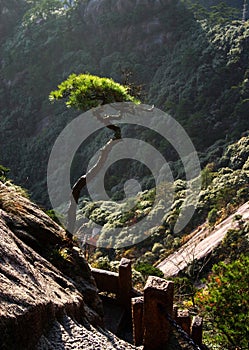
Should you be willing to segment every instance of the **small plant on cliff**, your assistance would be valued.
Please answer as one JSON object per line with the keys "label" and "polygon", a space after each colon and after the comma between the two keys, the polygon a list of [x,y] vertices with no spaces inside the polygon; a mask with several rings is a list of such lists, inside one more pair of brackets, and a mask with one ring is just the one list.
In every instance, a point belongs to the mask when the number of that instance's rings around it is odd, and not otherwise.
{"label": "small plant on cliff", "polygon": [[27,208],[26,201],[29,196],[28,192],[26,190],[19,186],[14,185],[10,180],[6,180],[8,181],[0,181],[0,209],[2,209],[7,212],[20,215],[22,212],[22,214],[27,213]]}
{"label": "small plant on cliff", "polygon": [[48,210],[47,209],[46,213],[49,217],[59,225],[62,225],[60,226],[64,227],[62,224],[63,220],[63,216],[59,213],[56,211],[52,209]]}
{"label": "small plant on cliff", "polygon": [[5,180],[6,182],[8,171],[9,173],[10,169],[5,167],[1,165],[0,166],[0,180],[4,182]]}

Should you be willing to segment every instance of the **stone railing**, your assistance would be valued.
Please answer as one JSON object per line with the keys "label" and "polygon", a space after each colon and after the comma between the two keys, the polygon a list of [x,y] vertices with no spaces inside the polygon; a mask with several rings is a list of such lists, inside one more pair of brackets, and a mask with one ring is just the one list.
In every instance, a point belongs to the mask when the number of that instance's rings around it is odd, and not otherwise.
{"label": "stone railing", "polygon": [[192,319],[187,310],[181,311],[176,308],[173,303],[174,295],[174,283],[158,277],[149,276],[142,294],[132,288],[132,284],[131,261],[127,259],[123,258],[120,263],[119,269],[118,273],[92,268],[92,273],[95,279],[99,291],[111,293],[115,294],[118,302],[132,316],[133,332],[133,339],[136,346],[144,345],[144,350],[158,350],[166,348],[168,343],[173,326],[190,342],[192,342],[193,349],[201,349],[202,341],[202,317],[196,316]]}
{"label": "stone railing", "polygon": [[95,279],[98,288],[100,292],[106,292],[115,294],[116,298],[120,305],[122,305],[130,314],[131,308],[131,299],[141,294],[132,288],[132,279],[131,262],[129,259],[123,258],[120,263],[119,268],[119,272],[117,273],[99,269],[91,268],[92,274]]}
{"label": "stone railing", "polygon": [[144,345],[144,350],[155,350],[166,349],[168,344],[171,331],[174,326],[183,338],[184,337],[187,342],[189,342],[193,349],[201,349],[202,343],[202,317],[196,316],[192,319],[188,311],[179,311],[173,307],[174,291],[174,283],[158,277],[149,276],[144,289],[144,293],[143,297],[137,297],[132,299],[133,340],[136,346]]}

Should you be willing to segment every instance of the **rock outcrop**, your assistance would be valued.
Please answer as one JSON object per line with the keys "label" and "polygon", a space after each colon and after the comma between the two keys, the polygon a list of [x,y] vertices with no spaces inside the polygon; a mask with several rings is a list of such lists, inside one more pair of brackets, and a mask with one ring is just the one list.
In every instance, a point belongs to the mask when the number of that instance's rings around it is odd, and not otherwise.
{"label": "rock outcrop", "polygon": [[[142,52],[146,52],[154,45],[161,45],[166,44],[168,40],[172,35],[171,31],[166,33],[164,20],[158,18],[161,11],[170,10],[174,1],[170,0],[140,0],[132,1],[128,0],[124,1],[118,0],[92,0],[87,3],[83,3],[80,10],[82,19],[85,23],[87,27],[87,40],[92,39],[91,35],[96,36],[97,32],[100,39],[104,41],[109,40],[120,49],[124,42],[130,42],[132,37],[136,37],[135,42],[132,41],[132,45],[136,45],[138,50]],[[112,54],[113,51],[105,54]]]}
{"label": "rock outcrop", "polygon": [[96,328],[102,326],[102,304],[97,293],[97,289],[89,267],[76,244],[66,239],[65,231],[50,219],[45,213],[23,196],[20,189],[10,184],[0,182],[0,325],[0,349],[7,349],[79,349],[103,349],[108,348],[113,349],[115,344],[120,343],[120,349],[130,346],[107,332]]}
{"label": "rock outcrop", "polygon": [[97,23],[100,18],[107,15],[110,11],[115,12],[119,14],[124,14],[131,15],[135,10],[143,8],[153,10],[159,10],[165,6],[169,5],[174,1],[170,0],[138,0],[134,1],[128,0],[125,1],[121,0],[92,0],[88,2],[85,8],[85,12],[84,14],[86,21],[92,21]]}
{"label": "rock outcrop", "polygon": [[65,315],[59,322],[55,321],[49,332],[48,332],[46,336],[42,336],[39,341],[36,348],[38,350],[56,350],[61,349],[74,350],[78,349],[87,350],[109,350],[113,349],[124,350],[143,349],[141,348],[135,347],[118,338],[110,332],[106,330],[95,328],[91,325],[81,324],[76,321]]}
{"label": "rock outcrop", "polygon": [[0,312],[1,348],[8,349],[32,349],[52,321],[65,314],[81,319],[85,314],[83,298],[79,293],[73,283],[66,279],[60,271],[53,267],[50,263],[21,241],[7,226],[2,216],[4,212],[1,210],[0,228],[1,246],[0,244],[1,273],[0,278],[1,282],[0,287]]}
{"label": "rock outcrop", "polygon": [[200,226],[189,235],[190,239],[182,246],[177,250],[171,254],[156,266],[163,272],[165,277],[169,277],[176,276],[190,265],[195,261],[200,261],[206,258],[219,246],[226,235],[229,229],[233,229],[237,227],[237,223],[234,219],[236,215],[241,216],[243,220],[248,221],[249,219],[249,203],[247,202],[241,206],[232,214],[222,221],[215,227],[211,231],[209,226],[205,223]]}

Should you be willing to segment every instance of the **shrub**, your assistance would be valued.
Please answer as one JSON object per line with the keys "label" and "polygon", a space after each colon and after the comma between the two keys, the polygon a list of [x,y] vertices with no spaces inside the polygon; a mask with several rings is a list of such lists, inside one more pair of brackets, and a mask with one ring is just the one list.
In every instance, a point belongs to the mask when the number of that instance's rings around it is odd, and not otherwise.
{"label": "shrub", "polygon": [[218,217],[218,212],[216,208],[213,208],[213,210],[212,208],[208,214],[208,221],[210,226],[214,226],[214,224],[215,224]]}
{"label": "shrub", "polygon": [[106,270],[111,270],[111,267],[110,262],[107,256],[105,257],[101,257],[93,263],[92,262],[92,267]]}
{"label": "shrub", "polygon": [[135,270],[139,272],[145,277],[146,277],[150,275],[160,277],[164,277],[164,275],[162,271],[147,263],[140,263],[135,266]]}
{"label": "shrub", "polygon": [[152,253],[158,255],[160,252],[161,251],[165,248],[164,247],[163,245],[159,243],[155,243],[153,246],[152,251]]}
{"label": "shrub", "polygon": [[63,216],[59,213],[52,209],[48,210],[47,209],[46,213],[49,217],[59,225],[62,226],[62,223],[64,220]]}
{"label": "shrub", "polygon": [[0,180],[4,182],[5,180],[6,182],[8,171],[9,173],[10,169],[5,167],[0,164]]}
{"label": "shrub", "polygon": [[219,348],[224,350],[227,349],[248,349],[249,317],[249,297],[248,292],[249,268],[249,256],[241,256],[239,259],[229,264],[221,263],[213,267],[212,273],[209,277],[207,288],[203,293],[201,297],[201,301],[205,308],[207,315],[206,317],[210,320],[213,330],[212,336]]}

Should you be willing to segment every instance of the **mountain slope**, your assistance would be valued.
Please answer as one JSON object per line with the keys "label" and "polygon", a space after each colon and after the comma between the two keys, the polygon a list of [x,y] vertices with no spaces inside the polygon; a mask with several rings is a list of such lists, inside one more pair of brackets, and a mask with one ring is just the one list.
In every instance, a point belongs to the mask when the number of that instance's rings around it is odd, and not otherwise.
{"label": "mountain slope", "polygon": [[[42,350],[64,350],[89,349],[107,350],[118,349],[122,350],[143,349],[143,346],[139,347],[134,346],[120,339],[109,331],[103,328],[103,320],[102,303],[97,293],[97,289],[89,267],[84,259],[80,249],[75,243],[65,238],[65,232],[35,205],[26,198],[22,189],[9,183],[0,182],[0,324],[0,349],[5,350]],[[190,350],[198,348],[183,331],[179,332],[179,326],[170,333],[168,349]]]}
{"label": "mountain slope", "polygon": [[[0,72],[1,85],[0,103],[1,107],[0,134],[4,148],[1,148],[1,163],[11,168],[13,179],[29,189],[33,198],[44,205],[49,206],[46,190],[46,167],[51,148],[60,132],[70,120],[79,113],[67,110],[62,104],[50,105],[48,99],[49,92],[72,72],[78,73],[87,72],[111,77],[119,81],[123,79],[122,72],[133,71],[133,82],[144,85],[145,101],[168,111],[181,122],[192,138],[198,150],[204,151],[217,140],[224,138],[228,140],[234,139],[247,129],[248,91],[248,39],[249,35],[248,22],[233,21],[226,17],[226,12],[217,12],[215,19],[219,24],[206,20],[198,21],[192,9],[186,7],[185,2],[164,0],[152,2],[148,1],[125,2],[115,1],[92,0],[75,2],[73,6],[56,12],[45,6],[39,12],[32,1],[26,9],[26,14],[22,20],[22,11],[19,12],[15,27],[4,36],[1,46],[2,56]],[[77,164],[86,164],[92,151],[99,146],[99,140],[77,155]],[[82,166],[75,166],[75,177],[82,173]],[[173,158],[163,143],[162,148],[163,154]],[[15,6],[15,2],[11,2],[7,11],[11,12]],[[135,170],[136,166],[131,166],[131,172]],[[119,183],[121,176],[117,174]]]}
{"label": "mountain slope", "polygon": [[[176,180],[171,188],[174,193],[174,197],[169,212],[164,212],[167,207],[168,190],[167,186],[158,189],[164,194],[159,204],[155,205],[155,189],[139,193],[133,201],[133,207],[122,213],[121,206],[110,201],[100,201],[96,202],[82,201],[78,213],[78,219],[80,227],[77,233],[80,241],[85,242],[86,238],[93,237],[94,242],[93,229],[97,225],[103,226],[97,237],[97,245],[104,243],[113,244],[113,237],[115,232],[115,242],[120,246],[124,245],[124,249],[108,252],[101,249],[96,249],[96,253],[91,257],[96,265],[104,263],[112,269],[112,261],[118,259],[119,255],[124,255],[134,260],[135,264],[154,264],[173,256],[175,251],[183,251],[186,247],[185,243],[192,235],[197,234],[196,239],[206,235],[212,237],[212,233],[216,234],[216,231],[212,231],[213,226],[218,224],[228,218],[228,226],[234,216],[236,220],[235,229],[232,225],[219,233],[213,252],[211,260],[207,270],[220,260],[228,258],[233,261],[242,253],[248,252],[248,223],[234,214],[243,205],[248,202],[249,188],[249,136],[245,136],[235,143],[226,146],[221,143],[209,149],[207,154],[203,154],[206,165],[201,174],[202,186],[194,214],[190,221],[182,231],[178,233],[174,232],[174,227],[182,210],[182,206],[186,197],[186,182],[182,180]],[[150,229],[143,230],[143,219],[159,214],[161,218]],[[193,245],[183,254],[188,261],[194,260],[195,246],[195,237],[193,237]],[[133,241],[139,233],[145,233],[144,240],[138,244],[132,246]],[[132,235],[128,227],[134,223],[138,223],[136,232]],[[206,249],[209,250],[216,241],[207,244]],[[192,205],[191,198],[188,198],[187,207]],[[184,257],[177,255],[185,266]],[[131,243],[130,246],[126,247],[128,236]],[[117,234],[114,230],[117,226],[121,231]],[[200,254],[205,255],[200,247]]]}
{"label": "mountain slope", "polygon": [[227,233],[228,230],[238,227],[238,223],[234,220],[236,216],[241,216],[240,220],[244,221],[249,222],[249,203],[247,202],[240,207],[231,215],[213,228],[208,227],[208,224],[206,223],[198,227],[198,229],[193,232],[189,234],[190,239],[177,250],[172,254],[158,264],[157,267],[164,273],[165,277],[175,276],[189,265],[195,261],[199,262],[198,261],[208,256],[222,241]]}
{"label": "mountain slope", "polygon": [[77,247],[65,239],[65,232],[35,205],[23,196],[23,191],[11,184],[0,182],[0,233],[1,237],[0,250],[1,265],[0,270],[0,326],[1,336],[0,345],[1,349],[29,349],[33,349],[38,340],[49,328],[54,321],[61,318],[65,314],[81,322],[90,322],[96,325],[102,325],[102,305],[97,293],[97,289],[89,267]]}

